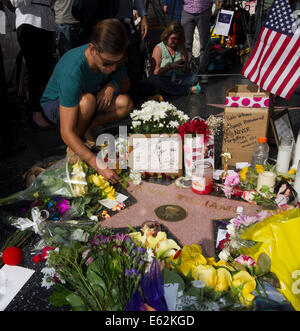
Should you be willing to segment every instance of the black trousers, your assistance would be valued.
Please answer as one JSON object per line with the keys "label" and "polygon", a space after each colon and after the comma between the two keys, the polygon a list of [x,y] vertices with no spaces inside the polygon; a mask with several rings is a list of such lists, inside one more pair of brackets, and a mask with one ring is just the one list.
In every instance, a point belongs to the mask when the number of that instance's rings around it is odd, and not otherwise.
{"label": "black trousers", "polygon": [[40,99],[49,79],[53,65],[54,41],[55,32],[49,31],[27,24],[23,24],[17,28],[17,36],[20,47],[25,60],[28,74],[28,90],[30,101],[30,107],[32,111],[41,111]]}

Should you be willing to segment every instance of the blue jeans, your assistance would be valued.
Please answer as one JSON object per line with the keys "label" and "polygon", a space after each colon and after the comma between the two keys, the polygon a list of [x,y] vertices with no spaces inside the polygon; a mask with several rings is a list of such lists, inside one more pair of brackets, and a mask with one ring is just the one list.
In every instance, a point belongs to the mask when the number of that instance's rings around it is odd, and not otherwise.
{"label": "blue jeans", "polygon": [[81,25],[80,23],[75,23],[73,24],[56,24],[56,35],[58,42],[58,47],[59,57],[62,57],[64,53],[71,49],[79,46],[82,44],[81,37],[80,33]]}
{"label": "blue jeans", "polygon": [[197,76],[193,74],[186,74],[176,75],[176,80],[174,81],[171,80],[171,76],[166,76],[150,74],[148,80],[149,84],[163,93],[165,93],[171,95],[186,95],[189,93],[190,89],[197,81]]}

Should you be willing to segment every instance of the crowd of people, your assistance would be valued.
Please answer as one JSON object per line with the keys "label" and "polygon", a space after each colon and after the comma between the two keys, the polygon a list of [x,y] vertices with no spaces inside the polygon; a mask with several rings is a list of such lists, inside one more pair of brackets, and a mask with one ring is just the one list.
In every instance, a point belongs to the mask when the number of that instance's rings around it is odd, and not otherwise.
{"label": "crowd of people", "polygon": [[[55,124],[59,126],[62,139],[68,147],[67,153],[76,155],[89,164],[113,184],[119,179],[114,171],[103,166],[90,150],[95,141],[92,130],[99,125],[118,121],[128,116],[133,108],[136,94],[140,96],[139,87],[146,86],[148,97],[155,93],[178,95],[186,95],[190,93],[199,93],[200,87],[196,76],[189,72],[189,62],[191,58],[192,36],[191,30],[197,26],[199,30],[201,46],[204,51],[209,35],[209,19],[212,7],[213,0],[186,0],[177,7],[181,12],[163,31],[160,43],[154,47],[151,59],[151,72],[148,79],[143,76],[144,64],[142,41],[148,36],[148,21],[145,0],[109,0],[105,1],[87,0],[82,1],[72,0],[2,0],[2,4],[15,13],[17,39],[26,64],[28,75],[28,90],[29,96],[28,111],[32,112],[32,119],[40,128]],[[53,64],[53,54],[57,46],[59,61]],[[171,2],[167,1],[164,5],[167,12]],[[140,22],[139,27],[135,24],[137,17]],[[201,57],[200,63],[202,67],[204,61]],[[3,69],[0,76],[5,76]],[[3,90],[6,99],[8,94]]]}

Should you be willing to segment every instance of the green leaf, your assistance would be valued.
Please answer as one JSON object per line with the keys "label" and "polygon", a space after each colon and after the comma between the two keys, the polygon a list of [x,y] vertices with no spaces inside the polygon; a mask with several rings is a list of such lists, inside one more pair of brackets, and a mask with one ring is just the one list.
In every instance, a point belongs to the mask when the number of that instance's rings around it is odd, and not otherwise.
{"label": "green leaf", "polygon": [[164,268],[162,272],[162,275],[164,284],[168,284],[169,283],[174,284],[178,283],[179,285],[178,289],[179,291],[184,289],[185,285],[185,283],[182,277],[176,272],[168,269],[169,268]]}
{"label": "green leaf", "polygon": [[51,295],[50,300],[49,300],[52,305],[57,307],[60,306],[68,305],[68,300],[67,302],[66,297],[72,293],[71,291],[64,288],[65,289],[61,289]]}
{"label": "green leaf", "polygon": [[258,258],[257,260],[258,270],[260,273],[265,274],[269,272],[271,267],[271,261],[269,257],[266,253],[261,253]]}
{"label": "green leaf", "polygon": [[92,287],[96,290],[99,295],[99,297],[103,298],[106,296],[107,292],[107,287],[105,282],[104,281],[97,272],[97,261],[93,261],[88,268],[87,271],[86,275]]}
{"label": "green leaf", "polygon": [[66,301],[72,306],[72,310],[75,311],[82,311],[86,310],[86,308],[83,301],[82,300],[79,295],[75,294],[76,293],[71,293],[66,297]]}

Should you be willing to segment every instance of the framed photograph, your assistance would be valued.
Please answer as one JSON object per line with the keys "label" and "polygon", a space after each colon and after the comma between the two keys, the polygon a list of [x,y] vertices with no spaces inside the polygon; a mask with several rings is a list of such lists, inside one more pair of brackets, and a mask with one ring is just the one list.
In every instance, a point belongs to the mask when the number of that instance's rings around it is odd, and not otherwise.
{"label": "framed photograph", "polygon": [[287,181],[283,180],[281,180],[277,186],[275,188],[274,192],[276,195],[275,201],[278,206],[280,207],[280,206],[292,203],[296,199],[297,195],[297,193],[294,189]]}
{"label": "framed photograph", "polygon": [[182,141],[178,134],[148,134],[144,135],[140,134],[134,134],[129,137],[129,167],[134,171],[153,173],[164,173],[167,175],[171,175],[182,176]]}
{"label": "framed photograph", "polygon": [[295,136],[289,114],[288,110],[287,108],[282,111],[283,112],[275,113],[270,119],[270,121],[274,136],[277,147],[279,146],[281,136],[285,135],[291,135],[293,138],[295,144]]}

